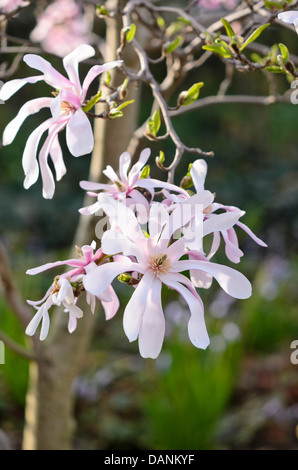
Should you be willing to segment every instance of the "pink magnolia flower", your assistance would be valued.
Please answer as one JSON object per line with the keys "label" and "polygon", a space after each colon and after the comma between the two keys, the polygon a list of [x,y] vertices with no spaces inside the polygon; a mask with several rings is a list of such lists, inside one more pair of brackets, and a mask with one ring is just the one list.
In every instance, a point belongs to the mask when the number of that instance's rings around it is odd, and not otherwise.
{"label": "pink magnolia flower", "polygon": [[[39,75],[20,79],[15,79],[5,83],[0,92],[0,99],[5,101],[27,83],[36,83],[42,80],[55,89],[54,98],[47,97],[30,100],[21,107],[17,115],[6,127],[3,134],[3,145],[9,145],[14,139],[20,127],[28,116],[37,112],[44,108],[49,108],[52,116],[36,128],[29,137],[26,143],[23,155],[22,162],[25,175],[24,185],[26,189],[35,183],[38,178],[40,169],[43,185],[43,197],[52,199],[55,189],[54,177],[47,160],[50,154],[58,182],[66,172],[61,149],[58,138],[59,133],[66,127],[66,143],[72,155],[77,157],[91,152],[94,145],[93,133],[91,124],[83,109],[89,86],[96,77],[103,72],[119,65],[119,61],[91,67],[82,84],[79,77],[78,66],[80,62],[94,55],[94,49],[88,45],[81,45],[63,59],[63,64],[68,76],[68,79],[54,69],[50,63],[38,55],[30,54],[24,56],[25,63],[43,73]],[[48,134],[38,154],[38,162],[36,156],[41,138],[47,130]]]}
{"label": "pink magnolia flower", "polygon": [[8,13],[13,11],[20,7],[26,6],[30,3],[28,1],[22,0],[0,0],[0,12]]}
{"label": "pink magnolia flower", "polygon": [[[127,151],[121,154],[119,160],[119,168],[118,175],[109,164],[103,172],[106,177],[112,182],[107,184],[101,183],[94,183],[86,181],[81,181],[80,185],[83,189],[87,190],[89,195],[97,198],[98,194],[92,191],[102,191],[118,201],[126,201],[126,206],[136,205],[141,209],[143,206],[144,211],[140,210],[141,216],[144,215],[144,222],[147,218],[146,215],[149,209],[149,202],[140,190],[144,190],[150,194],[151,201],[153,198],[155,188],[163,188],[187,195],[186,191],[172,184],[151,178],[147,177],[142,177],[142,173],[150,155],[150,149],[146,148],[141,153],[138,161],[131,167],[131,156]],[[99,200],[93,204],[78,211],[86,215],[97,213],[101,206]]]}
{"label": "pink magnolia flower", "polygon": [[[85,245],[81,248],[77,249],[80,256],[80,259],[70,259],[63,261],[59,261],[48,263],[39,267],[27,270],[27,274],[34,275],[55,267],[65,265],[70,266],[74,269],[68,271],[56,278],[44,297],[39,301],[26,301],[37,309],[37,312],[28,325],[25,333],[32,336],[35,332],[40,322],[42,322],[40,335],[40,339],[44,340],[48,334],[50,323],[48,310],[54,305],[63,305],[65,309],[69,314],[68,331],[72,332],[76,329],[77,323],[77,319],[82,317],[83,313],[80,308],[75,305],[79,296],[84,289],[82,283],[86,274],[96,268],[98,263],[106,262],[101,249],[95,251],[95,242],[90,245]],[[116,313],[119,307],[119,300],[113,288],[109,285],[107,289],[98,296],[94,295],[87,290],[86,293],[86,301],[90,305],[92,313],[94,313],[96,300],[97,297],[101,302],[105,312],[106,320],[111,319]]]}
{"label": "pink magnolia flower", "polygon": [[[251,296],[251,286],[249,281],[239,272],[229,267],[207,261],[193,260],[181,260],[181,257],[188,253],[185,235],[172,243],[172,236],[178,227],[177,222],[173,214],[169,215],[163,205],[159,203],[152,205],[148,225],[148,236],[146,236],[132,210],[121,203],[104,194],[100,194],[98,198],[101,205],[108,216],[117,218],[116,223],[118,230],[107,230],[102,238],[102,249],[104,253],[112,256],[121,252],[123,257],[117,261],[96,267],[84,277],[83,283],[86,289],[94,295],[99,295],[107,289],[115,278],[122,273],[131,273],[137,285],[125,309],[123,321],[124,330],[129,340],[133,341],[138,338],[140,352],[143,357],[156,358],[159,354],[162,346],[165,332],[165,322],[161,300],[161,290],[163,284],[175,290],[183,296],[189,307],[191,316],[188,322],[188,332],[191,342],[197,347],[205,349],[210,344],[205,324],[203,303],[190,280],[182,272],[190,270],[198,270],[210,274],[228,294],[236,298],[243,299]],[[156,218],[156,211],[161,212],[161,217]]]}
{"label": "pink magnolia flower", "polygon": [[82,44],[89,44],[91,35],[91,24],[87,19],[79,5],[73,0],[56,0],[48,5],[43,13],[37,17],[37,22],[36,26],[32,31],[30,35],[31,41],[40,43],[45,51],[63,57],[69,53],[75,48]]}

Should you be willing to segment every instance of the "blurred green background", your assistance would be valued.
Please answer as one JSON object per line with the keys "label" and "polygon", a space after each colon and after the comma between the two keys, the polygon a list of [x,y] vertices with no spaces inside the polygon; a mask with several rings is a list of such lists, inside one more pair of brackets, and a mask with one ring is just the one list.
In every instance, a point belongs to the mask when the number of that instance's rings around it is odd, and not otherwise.
{"label": "blurred green background", "polygon": [[[120,313],[109,323],[98,315],[93,339],[84,369],[74,382],[76,430],[74,449],[298,449],[296,426],[298,422],[298,365],[290,363],[291,343],[298,338],[298,259],[297,255],[298,209],[297,105],[277,104],[266,107],[254,105],[214,105],[177,118],[174,123],[179,134],[187,145],[215,151],[215,157],[209,160],[206,188],[216,192],[216,200],[227,205],[235,205],[247,212],[242,220],[269,246],[261,249],[241,229],[237,232],[244,255],[240,265],[235,266],[251,280],[254,293],[249,300],[237,301],[228,297],[214,284],[210,290],[201,292],[211,344],[206,351],[197,350],[189,343],[186,328],[189,313],[183,301],[171,291],[163,291],[167,330],[163,351],[156,361],[141,359],[136,343],[129,344],[122,328],[122,312],[130,293],[120,284],[115,285],[121,301]],[[51,273],[34,277],[25,276],[26,269],[51,260],[67,258],[84,195],[78,181],[87,178],[90,156],[75,159],[64,152],[68,172],[57,186],[54,200],[42,200],[40,181],[28,190],[24,190],[21,157],[27,136],[44,119],[40,112],[26,121],[13,144],[1,149],[0,198],[0,238],[8,252],[16,282],[25,299],[41,299],[51,280]],[[0,365],[0,427],[11,439],[15,448],[20,448],[24,415],[24,403],[28,379],[28,363],[6,348],[5,365]],[[225,72],[222,62],[214,57],[200,70],[189,75],[189,83],[204,81],[201,97],[216,93]],[[236,72],[228,93],[265,94],[267,89],[266,78],[260,72],[247,74]],[[29,86],[0,108],[0,132],[16,114],[21,103],[42,93],[42,86]],[[0,296],[0,329],[25,345],[24,332],[4,301]],[[275,28],[263,38],[270,45],[280,41],[288,44],[291,52],[298,55],[298,39],[295,34]],[[9,25],[9,34],[26,38],[32,27],[33,20],[29,13],[22,14]],[[147,118],[150,111],[150,96],[144,90],[140,122]],[[176,176],[178,184],[194,156],[189,154],[182,163]],[[161,148],[168,156],[173,148],[164,142],[162,148],[152,144],[152,163]],[[289,88],[286,77],[275,77],[283,92]],[[215,261],[231,264],[224,259],[223,246]],[[28,67],[21,65],[17,76],[26,76]],[[12,57],[1,54],[1,61],[11,61]],[[154,168],[154,174],[162,179],[163,174]],[[59,66],[61,59],[54,59],[53,66]]]}

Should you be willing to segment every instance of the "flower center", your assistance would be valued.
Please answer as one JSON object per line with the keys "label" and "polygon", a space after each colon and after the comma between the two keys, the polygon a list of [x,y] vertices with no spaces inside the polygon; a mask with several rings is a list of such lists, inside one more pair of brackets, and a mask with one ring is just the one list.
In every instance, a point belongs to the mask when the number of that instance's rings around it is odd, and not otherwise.
{"label": "flower center", "polygon": [[170,270],[171,266],[170,260],[167,257],[167,255],[154,255],[149,257],[148,262],[149,269],[157,276],[160,274],[166,274]]}
{"label": "flower center", "polygon": [[61,104],[61,114],[67,114],[72,113],[76,111],[76,108],[71,104],[65,101],[62,101]]}

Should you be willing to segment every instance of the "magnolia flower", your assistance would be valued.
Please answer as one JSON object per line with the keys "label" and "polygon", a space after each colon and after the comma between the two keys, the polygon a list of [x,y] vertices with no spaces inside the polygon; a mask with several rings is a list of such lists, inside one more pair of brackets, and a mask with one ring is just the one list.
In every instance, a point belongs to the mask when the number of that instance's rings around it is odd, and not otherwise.
{"label": "magnolia flower", "polygon": [[[133,341],[138,338],[140,352],[143,357],[156,358],[159,354],[162,346],[165,332],[165,322],[161,300],[161,291],[163,284],[175,290],[183,296],[189,307],[191,315],[188,324],[188,332],[191,342],[197,347],[205,349],[209,343],[209,339],[205,324],[203,304],[192,283],[182,272],[189,270],[198,270],[208,273],[216,279],[220,285],[227,293],[236,298],[243,299],[251,296],[251,286],[248,280],[240,273],[231,268],[207,261],[191,260],[180,260],[187,252],[186,248],[187,242],[183,236],[171,244],[172,236],[179,226],[178,222],[173,214],[169,215],[163,205],[159,203],[152,205],[148,225],[148,232],[146,236],[132,210],[121,203],[104,194],[100,194],[97,199],[109,217],[117,217],[116,223],[118,230],[107,230],[102,238],[102,249],[105,254],[112,256],[121,252],[123,256],[116,261],[99,266],[87,273],[83,280],[84,288],[94,295],[99,295],[110,286],[115,277],[123,273],[130,273],[137,285],[125,309],[123,321],[124,330],[129,340]],[[156,217],[157,213],[162,216]]]}
{"label": "magnolia flower", "polygon": [[[90,196],[99,197],[94,191],[102,191],[114,198],[120,201],[126,201],[126,206],[137,205],[140,210],[140,216],[144,215],[144,221],[146,221],[146,213],[148,213],[149,207],[148,201],[140,190],[144,190],[150,194],[151,200],[154,195],[154,188],[165,188],[187,195],[186,191],[172,184],[147,177],[143,177],[143,169],[147,162],[150,155],[150,149],[146,148],[141,153],[138,161],[131,167],[131,156],[127,151],[121,154],[119,160],[119,170],[117,174],[109,164],[103,171],[104,175],[108,177],[111,182],[110,184],[94,183],[86,181],[81,181],[79,186],[88,191]],[[98,201],[90,206],[78,210],[83,214],[87,215],[96,213],[102,207]],[[141,211],[143,207],[146,211]]]}
{"label": "magnolia flower", "polygon": [[[40,337],[41,340],[45,339],[48,334],[50,324],[48,311],[54,305],[63,305],[65,310],[69,312],[69,319],[68,328],[69,332],[73,332],[76,328],[77,324],[77,319],[83,317],[83,312],[75,305],[79,296],[83,289],[82,283],[85,275],[97,267],[96,263],[105,262],[101,248],[95,251],[95,242],[90,245],[85,245],[81,248],[76,248],[81,258],[77,258],[47,263],[39,267],[27,270],[27,274],[34,275],[56,267],[64,265],[71,266],[73,269],[56,278],[44,298],[39,301],[26,301],[37,309],[37,312],[27,327],[26,334],[30,335],[34,334],[40,322],[42,322]],[[119,300],[113,288],[110,286],[98,296],[94,296],[90,291],[86,291],[86,299],[91,308],[92,313],[94,313],[96,298],[100,299],[104,309],[106,320],[111,319],[116,313],[119,307]]]}
{"label": "magnolia flower", "polygon": [[278,14],[278,18],[282,21],[286,23],[292,24],[296,27],[295,28],[298,35],[298,11],[292,10],[284,12]]}
{"label": "magnolia flower", "polygon": [[42,300],[34,302],[32,301],[26,301],[37,309],[37,312],[32,319],[26,328],[25,333],[30,336],[34,335],[41,321],[40,340],[44,340],[48,335],[50,324],[49,310],[54,304],[59,306],[62,304],[67,312],[69,312],[68,331],[71,333],[76,329],[77,319],[82,317],[83,313],[81,309],[75,305],[75,299],[72,286],[67,279],[59,279],[52,284],[46,295]]}
{"label": "magnolia flower", "polygon": [[[259,238],[243,223],[238,220],[246,213],[235,206],[228,206],[212,201],[209,206],[204,208],[204,237],[207,233],[213,233],[213,241],[207,259],[211,259],[217,251],[220,245],[221,235],[225,243],[225,252],[228,259],[234,263],[239,263],[243,253],[239,247],[238,238],[234,227],[237,226],[244,230],[256,243],[263,247],[268,246]],[[198,159],[192,165],[190,172],[192,181],[197,194],[204,193],[204,189],[207,172],[207,163],[202,159]],[[172,206],[171,204],[174,203],[174,208],[177,203],[183,204],[193,197],[188,194],[173,195],[167,192],[165,202],[170,210]],[[190,248],[200,250],[201,247],[196,247],[193,243]],[[217,230],[220,225],[221,229]],[[221,213],[216,212],[221,210]]]}
{"label": "magnolia flower", "polygon": [[90,23],[84,15],[79,5],[73,0],[56,0],[48,5],[43,13],[38,16],[36,26],[32,31],[30,35],[31,41],[40,43],[45,51],[63,57],[69,53],[75,48],[82,44],[90,43],[91,27]]}
{"label": "magnolia flower", "polygon": [[[77,157],[91,152],[94,144],[93,133],[91,123],[82,109],[84,105],[89,86],[96,77],[103,72],[119,65],[120,61],[111,62],[103,65],[94,65],[89,71],[81,85],[78,70],[78,66],[80,62],[94,55],[95,51],[90,45],[81,45],[63,59],[63,64],[69,78],[66,78],[53,68],[50,63],[38,55],[30,54],[23,56],[26,64],[42,72],[41,75],[20,79],[15,79],[5,83],[0,92],[0,99],[7,100],[22,87],[28,83],[36,83],[40,81],[44,81],[53,88],[55,97],[51,98],[47,97],[30,100],[21,107],[17,115],[6,127],[3,134],[3,145],[9,145],[14,139],[21,125],[28,116],[37,112],[44,108],[50,108],[52,116],[35,129],[29,137],[25,146],[22,162],[25,175],[24,188],[28,188],[35,183],[38,178],[40,169],[43,185],[43,197],[52,199],[55,189],[54,178],[48,162],[48,156],[50,155],[55,169],[57,182],[61,179],[66,171],[58,138],[58,134],[66,127],[66,142],[71,154]],[[48,134],[40,150],[37,161],[36,155],[41,137],[47,130]]]}

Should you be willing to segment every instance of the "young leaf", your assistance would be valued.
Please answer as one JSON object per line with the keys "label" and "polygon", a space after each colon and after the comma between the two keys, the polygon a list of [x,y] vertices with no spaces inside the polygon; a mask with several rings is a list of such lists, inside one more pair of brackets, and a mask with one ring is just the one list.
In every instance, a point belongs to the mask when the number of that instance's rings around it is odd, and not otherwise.
{"label": "young leaf", "polygon": [[165,43],[164,52],[167,54],[171,53],[177,49],[181,43],[182,42],[182,38],[181,36],[177,36],[174,40],[166,44]]}
{"label": "young leaf", "polygon": [[279,45],[282,56],[282,58],[285,63],[289,61],[289,57],[290,58],[288,49],[284,44],[280,43]]}
{"label": "young leaf", "polygon": [[133,23],[131,23],[127,28],[123,28],[122,31],[122,35],[125,39],[126,43],[127,41],[128,43],[132,41],[135,35],[136,31],[136,25]]}
{"label": "young leaf", "polygon": [[200,92],[200,89],[204,86],[204,82],[199,82],[197,83],[196,83],[186,91],[184,91],[179,94],[178,101],[178,106],[187,106],[197,100]]}
{"label": "young leaf", "polygon": [[126,101],[120,104],[117,108],[119,110],[121,110],[130,104],[131,104],[136,100],[129,100],[131,101]]}
{"label": "young leaf", "polygon": [[147,134],[148,134],[154,137],[156,136],[160,128],[161,122],[160,115],[160,111],[158,108],[154,113],[152,117],[148,120],[147,129]]}
{"label": "young leaf", "polygon": [[266,23],[266,24],[260,26],[245,40],[240,49],[240,52],[242,52],[250,43],[255,41],[268,26],[270,26],[270,23]]}
{"label": "young leaf", "polygon": [[150,177],[150,165],[146,165],[143,169],[141,175],[140,174],[140,179],[145,179]]}
{"label": "young leaf", "polygon": [[87,112],[94,107],[97,102],[98,102],[102,95],[102,91],[99,91],[96,95],[89,100],[83,108],[83,111],[86,112]]}
{"label": "young leaf", "polygon": [[231,25],[225,18],[221,18],[221,20],[226,30],[227,34],[232,41],[233,39],[233,38],[236,34]]}

